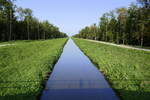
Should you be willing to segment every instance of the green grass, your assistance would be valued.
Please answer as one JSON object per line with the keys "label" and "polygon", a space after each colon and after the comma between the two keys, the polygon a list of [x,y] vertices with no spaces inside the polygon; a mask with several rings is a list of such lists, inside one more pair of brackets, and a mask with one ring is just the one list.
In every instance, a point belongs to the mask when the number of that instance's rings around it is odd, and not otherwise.
{"label": "green grass", "polygon": [[35,100],[38,94],[39,95],[40,94],[42,89],[43,89],[42,83],[44,82],[45,78],[47,75],[47,73],[52,71],[54,63],[57,61],[63,49],[63,47],[67,40],[66,38],[61,38],[63,39],[55,39],[43,41],[35,41],[33,42],[31,41],[27,43],[26,41],[24,42],[20,42],[17,44],[10,47],[11,46],[0,47],[0,100]]}
{"label": "green grass", "polygon": [[45,41],[43,40],[16,40],[14,41],[8,41],[4,42],[0,41],[0,45],[11,44],[19,44],[32,42],[41,41]]}
{"label": "green grass", "polygon": [[100,71],[104,74],[106,78],[109,82],[112,87],[117,93],[119,97],[123,100],[149,100],[150,98],[150,52],[146,51],[135,50],[108,45],[99,43],[92,42],[85,40],[73,38],[75,42],[79,47],[97,66]]}

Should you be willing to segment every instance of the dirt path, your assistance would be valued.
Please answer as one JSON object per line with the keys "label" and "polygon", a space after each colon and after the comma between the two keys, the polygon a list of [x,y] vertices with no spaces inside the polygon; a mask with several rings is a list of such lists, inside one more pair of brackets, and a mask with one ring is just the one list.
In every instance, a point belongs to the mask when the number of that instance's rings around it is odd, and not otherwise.
{"label": "dirt path", "polygon": [[16,44],[4,44],[0,45],[0,47],[9,46],[14,45]]}
{"label": "dirt path", "polygon": [[121,45],[116,44],[107,42],[99,41],[94,40],[84,39],[85,40],[94,42],[101,43],[109,45],[111,45],[124,48],[134,49],[137,50],[150,51],[150,49],[137,48],[131,46]]}

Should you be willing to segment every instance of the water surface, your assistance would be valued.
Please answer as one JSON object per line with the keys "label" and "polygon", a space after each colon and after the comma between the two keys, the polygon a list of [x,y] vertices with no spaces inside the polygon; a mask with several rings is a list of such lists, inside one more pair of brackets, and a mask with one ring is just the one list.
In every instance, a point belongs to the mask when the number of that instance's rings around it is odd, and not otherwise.
{"label": "water surface", "polygon": [[105,81],[104,77],[99,71],[92,63],[75,44],[72,39],[69,39],[67,43],[64,48],[63,52],[60,58],[54,67],[54,69],[48,80],[46,87],[46,88],[43,92],[42,97],[41,95],[41,100],[84,100],[119,100],[115,93],[110,87],[106,80]]}

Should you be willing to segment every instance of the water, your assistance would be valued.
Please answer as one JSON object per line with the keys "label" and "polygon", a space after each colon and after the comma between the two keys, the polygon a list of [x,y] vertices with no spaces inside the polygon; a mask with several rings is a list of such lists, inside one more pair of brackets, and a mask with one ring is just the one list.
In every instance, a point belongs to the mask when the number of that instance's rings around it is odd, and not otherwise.
{"label": "water", "polygon": [[104,78],[104,77],[99,71],[92,63],[83,53],[76,45],[73,41],[74,40],[69,39],[67,43],[64,48],[63,52],[60,58],[56,64],[52,73],[49,78],[47,83],[46,88],[43,92],[42,97],[41,95],[41,100],[119,100],[119,99],[115,94],[113,90],[112,90],[107,82]]}

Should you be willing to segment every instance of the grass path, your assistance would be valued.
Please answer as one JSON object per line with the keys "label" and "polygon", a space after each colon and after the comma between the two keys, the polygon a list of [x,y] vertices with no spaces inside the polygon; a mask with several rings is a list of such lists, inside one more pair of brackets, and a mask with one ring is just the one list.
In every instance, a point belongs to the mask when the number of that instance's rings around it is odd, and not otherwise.
{"label": "grass path", "polygon": [[150,51],[150,49],[139,48],[131,46],[125,45],[121,45],[108,42],[100,41],[93,40],[87,39],[83,39],[85,40],[94,42],[99,43],[101,43],[114,46],[125,48],[138,50],[149,51]]}
{"label": "grass path", "polygon": [[14,44],[4,44],[0,45],[0,47],[9,46],[16,45]]}

